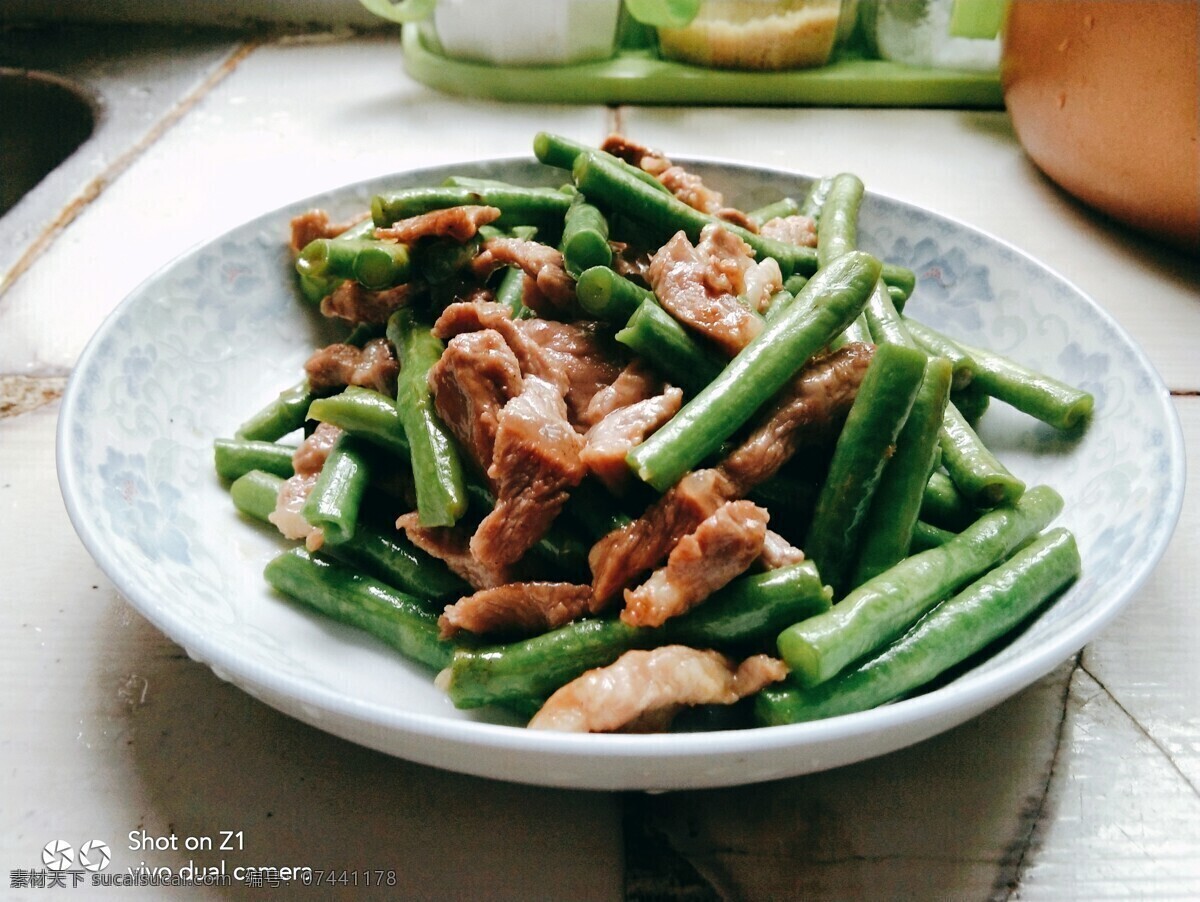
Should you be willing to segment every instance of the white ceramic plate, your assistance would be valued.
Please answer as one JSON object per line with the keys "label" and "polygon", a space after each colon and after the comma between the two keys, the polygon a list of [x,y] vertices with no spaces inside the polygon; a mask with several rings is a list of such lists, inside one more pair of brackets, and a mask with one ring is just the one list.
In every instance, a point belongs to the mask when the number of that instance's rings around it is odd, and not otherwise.
{"label": "white ceramic plate", "polygon": [[[920,280],[909,311],[968,342],[994,348],[1095,394],[1096,418],[1082,439],[1073,442],[995,402],[981,430],[991,446],[1028,484],[1047,483],[1063,494],[1067,505],[1058,522],[1074,530],[1085,563],[1082,577],[1009,646],[943,688],[872,711],[801,725],[736,731],[657,735],[560,735],[514,727],[495,714],[456,711],[425,671],[361,634],[299,609],[265,587],[261,569],[286,543],[271,531],[240,519],[213,471],[211,445],[298,376],[311,349],[329,339],[319,322],[295,298],[286,239],[290,216],[317,205],[343,216],[363,209],[372,194],[390,187],[437,183],[452,172],[526,183],[560,184],[563,175],[528,160],[504,160],[408,173],[348,187],[260,217],[181,257],[140,286],[107,320],[80,358],[63,401],[57,460],[64,499],[82,541],[126,598],[154,624],[215,673],[283,712],[350,740],[415,761],[472,774],[546,785],[607,789],[663,789],[740,784],[812,772],[886,753],[959,724],[1028,685],[1079,649],[1125,605],[1156,564],[1170,537],[1182,502],[1184,456],[1180,429],[1166,390],[1145,356],[1107,315],[1071,285],[1016,249],[969,227],[891,199],[868,195],[861,212],[862,248],[914,269]],[[713,161],[692,167],[745,209],[806,190],[807,178]]]}

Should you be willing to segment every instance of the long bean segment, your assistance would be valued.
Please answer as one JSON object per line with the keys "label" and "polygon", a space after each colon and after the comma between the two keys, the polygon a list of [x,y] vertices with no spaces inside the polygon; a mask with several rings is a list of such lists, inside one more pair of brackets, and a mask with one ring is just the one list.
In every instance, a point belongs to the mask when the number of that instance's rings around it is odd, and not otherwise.
{"label": "long bean segment", "polygon": [[1012,474],[984,444],[953,402],[947,405],[939,438],[942,455],[942,462],[955,484],[974,506],[984,508],[1015,501],[1025,489],[1024,482]]}
{"label": "long bean segment", "polygon": [[814,686],[831,678],[852,663],[894,639],[927,610],[955,590],[995,566],[1052,521],[1061,512],[1063,500],[1052,488],[1039,486],[1025,493],[1013,506],[996,509],[984,515],[944,545],[913,555],[858,587],[827,611],[786,629],[778,636],[778,651],[791,668],[793,677],[803,686]]}
{"label": "long bean segment", "polygon": [[607,221],[598,208],[584,200],[581,194],[574,197],[565,215],[561,245],[565,268],[572,276],[577,276],[592,266],[608,266],[612,259],[612,250],[608,240],[609,229]]}
{"label": "long bean segment", "polygon": [[622,276],[607,266],[594,266],[583,271],[576,280],[576,295],[580,305],[591,315],[602,320],[615,323],[625,323],[645,300],[657,304],[654,293]]}
{"label": "long bean segment", "polygon": [[343,434],[339,437],[331,450],[305,503],[302,512],[305,519],[313,526],[322,529],[325,541],[331,545],[341,544],[353,537],[358,524],[359,510],[371,475],[366,457],[352,436]]}
{"label": "long bean segment", "polygon": [[722,369],[724,361],[713,351],[702,345],[673,317],[653,300],[645,300],[636,309],[624,328],[615,334],[616,340],[642,356],[671,381],[680,386],[689,394],[694,395],[709,385]]}
{"label": "long bean segment", "polygon": [[817,255],[820,265],[825,265],[837,257],[857,248],[857,223],[858,213],[865,189],[861,180],[855,175],[844,173],[833,176],[821,210],[821,216],[818,225]]}
{"label": "long bean segment", "polygon": [[903,324],[913,339],[930,354],[945,357],[951,361],[954,372],[953,389],[958,390],[965,388],[974,378],[976,366],[974,361],[962,347],[919,321],[910,317],[903,317]]}
{"label": "long bean segment", "polygon": [[404,244],[366,239],[335,239],[314,239],[303,248],[297,260],[296,266],[301,275],[317,279],[354,279],[366,288],[376,290],[392,287],[408,280],[411,270],[411,263],[408,247]]}
{"label": "long bean segment", "polygon": [[395,400],[379,392],[362,387],[352,386],[337,395],[313,400],[308,408],[308,417],[316,421],[328,423],[390,452],[406,463],[410,455],[409,445]]}
{"label": "long bean segment", "polygon": [[440,638],[436,614],[430,612],[420,600],[320,556],[311,555],[302,548],[294,548],[277,556],[265,568],[264,577],[277,591],[341,623],[369,633],[412,660],[435,669],[443,668],[449,663],[454,647]]}
{"label": "long bean segment", "polygon": [[313,396],[306,379],[278,393],[280,394],[242,424],[235,433],[235,438],[274,442],[299,428],[304,424]]}
{"label": "long bean segment", "polygon": [[851,584],[858,585],[890,567],[908,555],[925,490],[938,453],[938,437],[950,391],[951,365],[944,357],[927,358],[921,383],[908,416],[896,440],[894,453],[887,460],[863,527],[861,545]]}
{"label": "long bean segment", "polygon": [[1073,536],[1060,527],[1035,540],[961,592],[936,607],[891,646],[841,676],[809,689],[790,684],[766,689],[756,700],[756,717],[765,725],[801,722],[865,710],[904,696],[981,650],[1024,621],[1044,603],[1077,578],[1082,565]]}
{"label": "long bean segment", "polygon": [[437,415],[429,382],[429,372],[440,357],[445,345],[427,327],[417,324],[410,308],[405,307],[395,312],[388,320],[388,336],[395,346],[402,365],[398,379],[396,406],[408,440],[420,522],[423,526],[452,526],[466,511],[467,499],[463,468],[457,446],[448,429]]}
{"label": "long bean segment", "polygon": [[[892,449],[907,419],[921,384],[927,358],[922,352],[898,345],[884,344],[877,347],[837,441],[826,478],[819,495],[805,545],[805,553],[815,561],[823,576],[839,596],[848,588],[867,514]],[[927,468],[920,478],[922,486],[928,475]]]}
{"label": "long bean segment", "polygon": [[682,475],[720,447],[769,398],[785,384],[812,354],[829,342],[856,318],[879,274],[880,262],[865,253],[853,252],[840,257],[816,273],[790,307],[770,323],[711,382],[663,427],[629,453],[627,461],[640,478],[662,492],[675,483]]}
{"label": "long bean segment", "polygon": [[253,470],[263,470],[285,478],[293,473],[292,456],[295,448],[271,442],[221,438],[214,441],[214,461],[216,471],[222,479],[235,480],[244,474]]}
{"label": "long bean segment", "polygon": [[466,205],[484,205],[498,208],[502,213],[494,223],[499,229],[523,225],[537,226],[540,232],[560,233],[565,215],[571,203],[571,196],[552,188],[496,187],[464,188],[450,187],[418,187],[377,196],[372,201],[372,218],[376,226],[386,227],[397,221],[431,211]]}

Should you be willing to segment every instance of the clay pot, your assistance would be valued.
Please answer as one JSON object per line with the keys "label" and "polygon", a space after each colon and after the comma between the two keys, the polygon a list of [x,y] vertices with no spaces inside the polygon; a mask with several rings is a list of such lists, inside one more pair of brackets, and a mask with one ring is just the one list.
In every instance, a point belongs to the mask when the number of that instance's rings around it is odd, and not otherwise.
{"label": "clay pot", "polygon": [[1200,63],[1200,4],[1192,0],[1012,0],[1004,29],[1001,77],[1005,99],[1017,136],[1033,161],[1053,180],[1086,203],[1131,226],[1187,250],[1200,250]]}

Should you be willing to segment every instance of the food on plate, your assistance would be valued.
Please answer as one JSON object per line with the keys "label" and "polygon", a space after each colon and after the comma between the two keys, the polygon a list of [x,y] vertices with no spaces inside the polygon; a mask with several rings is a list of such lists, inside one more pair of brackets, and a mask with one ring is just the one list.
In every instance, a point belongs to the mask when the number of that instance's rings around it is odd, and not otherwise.
{"label": "food on plate", "polygon": [[536,157],[563,172],[560,187],[524,186],[465,177],[376,196],[368,219],[333,225],[322,211],[309,211],[291,224],[299,297],[345,327],[344,339],[312,351],[300,379],[213,447],[236,509],[297,543],[266,566],[265,579],[288,599],[369,633],[428,668],[458,708],[500,705],[542,730],[661,731],[689,706],[724,707],[741,723],[780,724],[863,710],[910,694],[1020,624],[1078,575],[1081,563],[1070,533],[1050,526],[1064,503],[1049,486],[1026,486],[985,446],[972,426],[993,397],[1063,431],[1086,428],[1092,397],[991,351],[964,346],[918,322],[919,289],[913,272],[857,249],[857,220],[865,186],[849,173],[815,182],[809,194],[744,211],[665,155],[615,135],[597,149],[543,132],[533,142]]}

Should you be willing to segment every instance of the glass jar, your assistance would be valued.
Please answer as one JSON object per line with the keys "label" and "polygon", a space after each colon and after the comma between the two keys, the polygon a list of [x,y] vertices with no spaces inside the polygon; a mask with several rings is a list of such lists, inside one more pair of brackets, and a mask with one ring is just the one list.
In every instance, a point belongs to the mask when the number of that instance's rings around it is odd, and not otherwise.
{"label": "glass jar", "polygon": [[874,55],[887,60],[924,68],[954,69],[989,72],[998,70],[1000,55],[999,38],[978,38],[954,36],[951,32],[951,21],[956,0],[860,0],[859,17],[865,42]]}
{"label": "glass jar", "polygon": [[847,39],[854,26],[857,0],[705,0],[691,23],[682,27],[661,27],[657,29],[660,53],[665,58],[712,68],[756,70],[782,70],[822,66],[829,61],[836,47]]}

